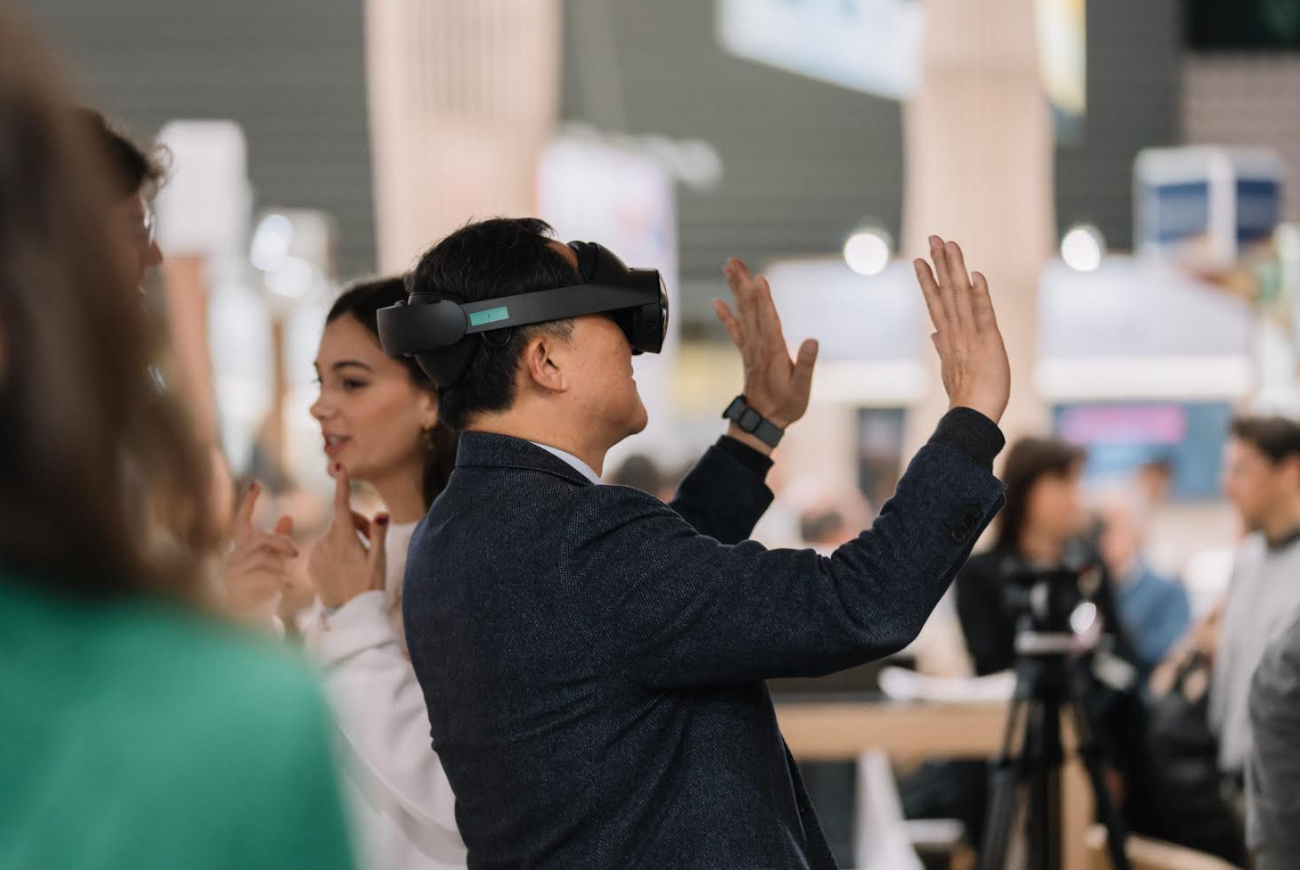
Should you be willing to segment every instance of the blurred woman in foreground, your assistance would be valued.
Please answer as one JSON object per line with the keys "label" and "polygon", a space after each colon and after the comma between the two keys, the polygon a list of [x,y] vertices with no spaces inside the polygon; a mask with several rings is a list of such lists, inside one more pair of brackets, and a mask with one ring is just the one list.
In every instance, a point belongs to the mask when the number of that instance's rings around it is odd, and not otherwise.
{"label": "blurred woman in foreground", "polygon": [[106,173],[79,129],[77,115],[30,36],[0,14],[0,784],[0,866],[7,868],[340,868],[352,867],[321,698],[308,677],[290,662],[198,612],[200,578],[218,531],[209,499],[210,465],[179,411],[154,388],[147,369],[153,358],[144,310],[112,242]]}

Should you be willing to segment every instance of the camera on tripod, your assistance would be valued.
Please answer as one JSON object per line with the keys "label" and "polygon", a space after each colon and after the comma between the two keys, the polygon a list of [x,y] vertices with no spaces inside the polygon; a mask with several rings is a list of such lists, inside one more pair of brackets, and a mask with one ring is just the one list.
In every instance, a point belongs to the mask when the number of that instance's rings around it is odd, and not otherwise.
{"label": "camera on tripod", "polygon": [[1103,582],[1101,566],[1079,554],[1066,559],[1062,565],[1054,568],[1037,568],[1015,558],[1009,559],[1004,566],[1004,607],[1016,622],[1017,629],[1016,652],[1023,655],[1062,654],[1068,652],[1075,639],[1084,636],[1096,622],[1098,613],[1096,598]]}

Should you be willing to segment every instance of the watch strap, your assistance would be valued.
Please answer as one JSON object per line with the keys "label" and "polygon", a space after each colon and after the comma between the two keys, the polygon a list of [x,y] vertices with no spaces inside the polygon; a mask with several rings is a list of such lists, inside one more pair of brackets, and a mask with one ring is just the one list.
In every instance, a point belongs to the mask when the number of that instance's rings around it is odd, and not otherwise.
{"label": "watch strap", "polygon": [[736,423],[741,430],[756,437],[773,449],[778,445],[784,434],[784,430],[767,419],[748,404],[743,395],[735,398],[723,414],[724,418]]}

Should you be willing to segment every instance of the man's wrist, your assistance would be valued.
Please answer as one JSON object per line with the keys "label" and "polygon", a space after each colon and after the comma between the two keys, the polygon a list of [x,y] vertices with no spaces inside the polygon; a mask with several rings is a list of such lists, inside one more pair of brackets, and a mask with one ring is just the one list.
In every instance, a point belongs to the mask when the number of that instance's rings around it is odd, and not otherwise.
{"label": "man's wrist", "polygon": [[769,458],[773,452],[774,448],[754,435],[741,429],[737,423],[730,422],[726,435]]}
{"label": "man's wrist", "polygon": [[963,451],[983,467],[992,470],[993,460],[1005,445],[1005,437],[995,422],[982,412],[967,406],[959,406],[951,409],[940,421],[930,442],[947,444]]}

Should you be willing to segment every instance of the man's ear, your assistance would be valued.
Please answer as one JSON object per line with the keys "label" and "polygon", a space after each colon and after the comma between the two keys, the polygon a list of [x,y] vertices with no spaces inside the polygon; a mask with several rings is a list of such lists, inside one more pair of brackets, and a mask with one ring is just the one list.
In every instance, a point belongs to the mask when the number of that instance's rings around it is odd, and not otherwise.
{"label": "man's ear", "polygon": [[523,351],[520,367],[527,383],[549,392],[564,392],[568,387],[566,374],[555,353],[559,337],[551,333],[539,330],[527,342]]}

